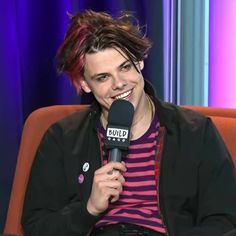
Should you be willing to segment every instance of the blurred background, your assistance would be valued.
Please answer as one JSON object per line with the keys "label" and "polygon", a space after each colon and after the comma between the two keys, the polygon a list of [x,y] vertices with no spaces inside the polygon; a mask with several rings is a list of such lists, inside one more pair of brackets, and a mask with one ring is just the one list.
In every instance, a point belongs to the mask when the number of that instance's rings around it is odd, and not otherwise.
{"label": "blurred background", "polygon": [[58,47],[63,40],[68,23],[68,13],[72,14],[87,9],[98,11],[105,11],[115,16],[121,11],[125,10],[132,11],[139,20],[140,25],[147,25],[147,34],[153,43],[149,56],[145,62],[144,77],[153,83],[161,99],[178,104],[183,104],[207,106],[236,108],[236,29],[235,25],[236,19],[236,0],[112,0],[49,0],[34,1],[28,0],[0,0],[0,125],[0,232],[3,231],[14,172],[23,124],[28,115],[34,110],[40,107],[61,104],[89,103],[85,95],[78,96],[68,79],[64,76],[58,76],[56,72],[54,58]]}

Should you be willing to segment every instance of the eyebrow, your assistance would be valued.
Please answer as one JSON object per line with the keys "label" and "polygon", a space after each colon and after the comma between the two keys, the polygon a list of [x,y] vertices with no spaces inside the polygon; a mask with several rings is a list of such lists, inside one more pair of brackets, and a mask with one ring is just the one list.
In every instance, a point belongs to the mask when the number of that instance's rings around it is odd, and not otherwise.
{"label": "eyebrow", "polygon": [[130,62],[130,60],[126,59],[128,60],[124,61],[120,66],[119,64],[119,68],[121,68],[128,62]]}
{"label": "eyebrow", "polygon": [[[99,74],[95,74],[91,76],[91,79],[94,79],[98,77],[107,75],[110,73],[97,73]],[[130,60],[126,59],[128,60],[126,60],[119,65],[118,67],[119,69],[123,67],[127,62],[130,62]]]}

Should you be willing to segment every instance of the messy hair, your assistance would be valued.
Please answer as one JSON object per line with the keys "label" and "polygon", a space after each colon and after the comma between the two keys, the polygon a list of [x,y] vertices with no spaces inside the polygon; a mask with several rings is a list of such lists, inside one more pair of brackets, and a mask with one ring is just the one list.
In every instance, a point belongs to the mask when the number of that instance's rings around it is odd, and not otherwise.
{"label": "messy hair", "polygon": [[128,12],[121,13],[118,17],[114,18],[109,14],[104,12],[97,12],[90,10],[69,17],[71,20],[64,41],[58,50],[56,57],[57,61],[57,67],[59,72],[68,74],[72,81],[80,78],[84,75],[85,55],[90,54],[110,48],[116,48],[125,54],[132,63],[141,61],[147,57],[149,49],[151,48],[151,43],[144,33],[142,32],[138,22],[132,14]]}

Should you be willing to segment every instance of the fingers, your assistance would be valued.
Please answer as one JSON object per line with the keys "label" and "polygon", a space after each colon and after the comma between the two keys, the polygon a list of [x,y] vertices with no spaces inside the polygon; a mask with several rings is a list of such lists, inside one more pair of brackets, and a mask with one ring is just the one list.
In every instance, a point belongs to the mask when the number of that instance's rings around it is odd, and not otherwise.
{"label": "fingers", "polygon": [[123,183],[124,182],[124,178],[121,172],[117,170],[112,170],[112,171],[105,173],[105,180],[109,181],[110,180],[118,180]]}
{"label": "fingers", "polygon": [[123,190],[123,184],[120,182],[116,180],[112,180],[106,183],[104,189],[103,187],[104,192],[104,196],[105,194],[106,196],[107,201],[112,203],[118,200],[120,195]]}
{"label": "fingers", "polygon": [[123,190],[119,191],[118,189],[110,189],[111,193],[110,192],[109,202],[112,203],[116,202],[119,198],[120,194],[122,191]]}
{"label": "fingers", "polygon": [[109,162],[109,163],[95,171],[95,174],[106,173],[104,172],[108,173],[112,172],[115,168],[115,170],[119,170],[121,172],[125,172],[127,170],[125,166],[125,163],[123,162]]}
{"label": "fingers", "polygon": [[103,212],[107,209],[110,202],[114,202],[118,200],[120,195],[123,190],[123,185],[125,182],[125,180],[122,174],[126,171],[125,163],[124,162],[118,163],[120,162],[111,162],[95,171],[94,176],[91,194],[87,204],[87,208],[90,213],[94,215],[95,215],[99,214]]}
{"label": "fingers", "polygon": [[102,187],[107,188],[111,190],[116,189],[120,195],[120,193],[121,193],[123,189],[123,185],[121,181],[117,180],[109,180],[111,181],[104,182],[100,185],[104,185],[101,187],[104,188]]}
{"label": "fingers", "polygon": [[91,194],[87,204],[87,209],[90,214],[94,215],[98,215],[103,212],[107,209],[110,202],[114,202],[118,200],[121,192],[122,192],[123,188],[123,181],[124,183],[123,177],[122,181],[118,181],[117,179],[113,180],[103,181],[97,181],[99,182],[94,181],[92,188]]}
{"label": "fingers", "polygon": [[104,181],[114,180],[118,180],[119,181],[123,184],[125,182],[124,178],[122,174],[126,171],[126,168],[124,162],[120,163],[116,162],[111,162],[95,171],[94,176],[94,182],[97,183]]}

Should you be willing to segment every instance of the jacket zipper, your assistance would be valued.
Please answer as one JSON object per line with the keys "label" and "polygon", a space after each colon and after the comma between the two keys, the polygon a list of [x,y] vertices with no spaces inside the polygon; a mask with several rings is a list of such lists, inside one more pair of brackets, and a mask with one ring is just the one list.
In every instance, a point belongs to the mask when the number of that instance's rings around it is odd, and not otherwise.
{"label": "jacket zipper", "polygon": [[[160,138],[159,142],[160,146],[160,148],[157,152],[156,158],[157,156],[156,164],[156,166],[158,161],[159,163],[159,167],[157,184],[158,188],[158,195],[157,200],[159,208],[159,213],[163,221],[163,223],[165,227],[166,231],[166,235],[169,236],[169,234],[165,218],[161,210],[160,199],[160,178],[161,168],[162,156],[164,145],[165,128],[164,127],[160,127],[159,132]],[[159,157],[161,158],[158,158]]]}

